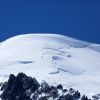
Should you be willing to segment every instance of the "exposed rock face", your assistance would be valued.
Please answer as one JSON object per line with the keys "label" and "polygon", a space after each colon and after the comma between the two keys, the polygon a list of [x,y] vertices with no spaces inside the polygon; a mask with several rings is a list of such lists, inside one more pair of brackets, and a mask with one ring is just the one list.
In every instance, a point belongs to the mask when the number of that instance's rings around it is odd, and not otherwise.
{"label": "exposed rock face", "polygon": [[39,83],[37,82],[35,78],[28,77],[23,73],[19,73],[16,78],[13,74],[11,74],[7,83],[5,87],[4,86],[4,90],[2,94],[1,93],[1,98],[4,100],[29,100],[30,97],[27,92],[29,89],[31,93],[36,91],[39,87]]}
{"label": "exposed rock face", "polygon": [[60,84],[56,86],[58,87],[53,86],[49,86],[44,80],[40,85],[35,78],[29,77],[24,74],[25,73],[20,73],[16,76],[15,77],[12,73],[9,77],[9,78],[8,82],[5,82],[2,86],[1,91],[3,91],[3,93],[1,95],[1,99],[4,100],[80,100],[78,99],[83,100],[88,100],[88,99],[84,94],[81,99],[81,97],[80,92],[76,91],[72,88],[68,89],[70,90],[64,89],[63,90],[63,86]]}

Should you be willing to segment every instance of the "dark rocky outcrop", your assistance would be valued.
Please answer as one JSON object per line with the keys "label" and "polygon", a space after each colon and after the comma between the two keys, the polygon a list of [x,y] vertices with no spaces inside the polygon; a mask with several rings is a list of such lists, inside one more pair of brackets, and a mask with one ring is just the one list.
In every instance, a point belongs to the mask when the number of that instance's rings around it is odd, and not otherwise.
{"label": "dark rocky outcrop", "polygon": [[[70,90],[64,89],[63,90],[63,86],[60,84],[56,86],[52,86],[48,85],[49,84],[44,81],[40,84],[38,82],[35,78],[29,77],[24,74],[24,73],[20,73],[16,76],[12,74],[9,77],[9,79],[7,83],[6,81],[3,85],[2,83],[1,92],[2,90],[1,99],[4,100],[90,100],[86,97],[88,96],[83,95],[81,98],[81,95],[79,91],[76,91],[72,88],[68,89]],[[60,95],[59,91],[63,92]]]}
{"label": "dark rocky outcrop", "polygon": [[57,85],[58,90],[59,89],[62,89],[63,91],[63,86],[61,84]]}
{"label": "dark rocky outcrop", "polygon": [[2,90],[3,90],[3,94],[2,92],[1,97],[3,100],[29,100],[30,96],[28,95],[27,91],[30,90],[30,92],[34,92],[38,89],[40,85],[39,84],[36,80],[35,78],[28,77],[23,73],[19,73],[16,77],[12,74],[11,74],[7,83],[5,86]]}
{"label": "dark rocky outcrop", "polygon": [[81,99],[82,100],[89,100],[87,96],[83,95]]}

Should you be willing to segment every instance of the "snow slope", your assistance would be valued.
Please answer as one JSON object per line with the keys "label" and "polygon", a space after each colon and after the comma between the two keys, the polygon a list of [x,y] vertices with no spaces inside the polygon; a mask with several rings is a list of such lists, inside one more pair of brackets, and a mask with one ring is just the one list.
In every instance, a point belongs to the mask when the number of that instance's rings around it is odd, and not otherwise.
{"label": "snow slope", "polygon": [[41,80],[45,80],[52,85],[61,84],[68,88],[72,87],[73,88],[78,89],[80,92],[89,96],[94,93],[100,93],[100,45],[81,41],[66,36],[54,34],[24,34],[26,35],[21,35],[13,37],[1,43],[0,44],[0,80],[1,82],[6,80],[7,77],[8,79],[9,74],[13,73],[16,74],[20,72],[24,72],[28,75],[35,77],[41,82]]}

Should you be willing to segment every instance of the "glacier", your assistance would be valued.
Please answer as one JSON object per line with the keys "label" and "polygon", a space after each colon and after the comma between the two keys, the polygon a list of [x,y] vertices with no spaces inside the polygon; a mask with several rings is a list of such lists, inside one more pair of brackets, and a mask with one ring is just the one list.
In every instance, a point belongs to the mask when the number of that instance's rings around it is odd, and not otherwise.
{"label": "glacier", "polygon": [[64,87],[69,88],[74,88],[78,90],[83,94],[85,94],[90,97],[94,94],[100,94],[100,48],[100,44],[91,43],[79,40],[66,36],[55,34],[45,34],[41,33],[35,34],[29,33],[31,34],[26,34],[15,36],[0,43],[0,82],[2,82],[6,81],[11,73],[16,75],[20,72],[23,72],[30,76],[34,77],[40,81],[45,80],[52,85],[63,84]]}

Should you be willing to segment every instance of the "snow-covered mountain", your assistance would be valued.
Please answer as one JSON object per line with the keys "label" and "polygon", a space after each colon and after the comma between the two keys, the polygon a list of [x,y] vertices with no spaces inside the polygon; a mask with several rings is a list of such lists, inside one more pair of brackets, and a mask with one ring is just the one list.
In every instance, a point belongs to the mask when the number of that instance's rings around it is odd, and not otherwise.
{"label": "snow-covered mountain", "polygon": [[52,85],[62,84],[66,87],[68,88],[72,87],[79,90],[80,92],[89,96],[95,93],[100,93],[100,44],[95,44],[82,41],[71,38],[66,36],[54,34],[24,34],[26,35],[21,35],[13,37],[5,41],[0,43],[0,80],[1,82],[6,80],[11,73],[16,74],[20,73],[18,72],[23,72],[30,76],[35,77],[41,82],[41,80],[45,80]]}

